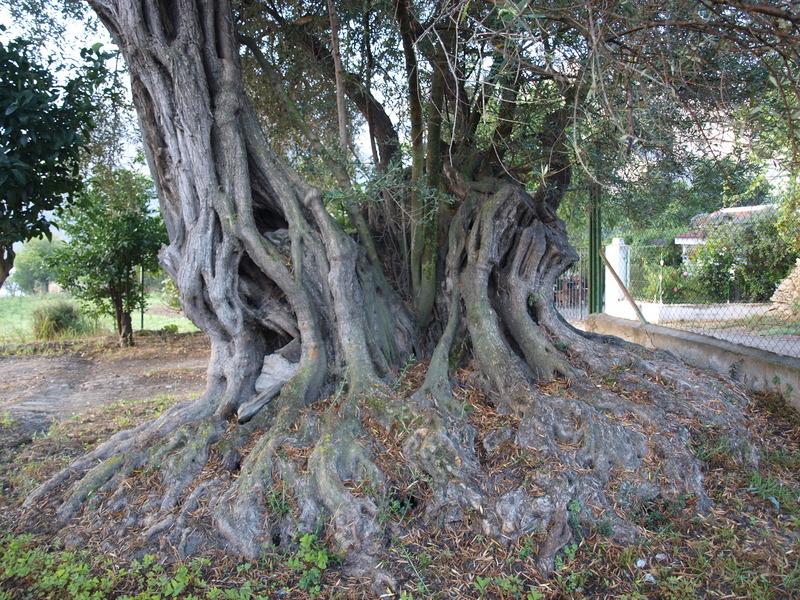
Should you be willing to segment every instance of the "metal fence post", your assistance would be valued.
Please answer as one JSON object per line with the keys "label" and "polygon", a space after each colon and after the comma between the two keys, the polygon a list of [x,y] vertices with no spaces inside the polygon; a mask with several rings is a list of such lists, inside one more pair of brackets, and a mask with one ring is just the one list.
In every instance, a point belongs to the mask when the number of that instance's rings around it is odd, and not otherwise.
{"label": "metal fence post", "polygon": [[603,282],[604,266],[600,255],[602,242],[601,209],[601,189],[599,183],[593,182],[590,185],[589,232],[589,313],[603,313]]}

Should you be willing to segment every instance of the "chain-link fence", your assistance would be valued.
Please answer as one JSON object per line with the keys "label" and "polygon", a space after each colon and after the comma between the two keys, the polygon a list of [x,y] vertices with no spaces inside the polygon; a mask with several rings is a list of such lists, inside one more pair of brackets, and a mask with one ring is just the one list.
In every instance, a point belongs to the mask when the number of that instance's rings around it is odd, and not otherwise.
{"label": "chain-link fence", "polygon": [[633,246],[626,252],[629,265],[628,287],[648,321],[704,334],[786,355],[800,357],[800,262],[797,254],[780,234],[777,226],[779,215],[774,205],[727,209],[693,219],[690,231],[660,245]]}

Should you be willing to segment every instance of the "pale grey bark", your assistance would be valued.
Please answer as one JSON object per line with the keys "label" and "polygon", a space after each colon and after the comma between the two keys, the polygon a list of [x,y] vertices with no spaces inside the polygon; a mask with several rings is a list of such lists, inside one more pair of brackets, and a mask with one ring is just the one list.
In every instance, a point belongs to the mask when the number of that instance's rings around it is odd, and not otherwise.
{"label": "pale grey bark", "polygon": [[[611,518],[619,541],[632,538],[633,527],[616,513],[621,485],[629,482],[640,496],[691,494],[701,509],[709,507],[699,462],[692,456],[690,427],[700,421],[727,431],[745,461],[754,459],[746,444],[739,393],[630,346],[580,334],[559,319],[552,306],[553,279],[575,259],[546,194],[529,195],[514,183],[495,180],[468,181],[453,174],[449,185],[462,202],[451,223],[444,280],[438,290],[442,332],[434,350],[415,340],[412,312],[385,286],[360,247],[328,214],[319,191],[308,186],[271,151],[243,91],[230,6],[213,0],[90,0],[128,61],[135,101],[170,238],[160,258],[178,286],[186,314],[209,336],[212,348],[206,393],[196,400],[173,407],[155,421],[116,436],[54,477],[25,501],[27,511],[53,506],[66,539],[78,544],[86,531],[125,540],[124,552],[172,546],[185,555],[210,545],[252,558],[267,548],[289,544],[299,528],[327,527],[346,553],[346,568],[381,585],[393,586],[398,573],[380,561],[388,527],[376,519],[378,498],[353,494],[352,482],[365,481],[385,495],[392,472],[378,466],[386,438],[396,438],[404,462],[392,468],[421,476],[416,485],[427,489],[412,517],[435,527],[459,520],[503,541],[535,529],[549,533],[539,550],[540,569],[550,571],[555,554],[571,538],[566,509],[576,501],[584,524]],[[450,362],[460,354],[471,363],[488,402],[499,412],[515,414],[516,425],[479,432],[469,421],[470,407],[453,395]],[[486,467],[486,460],[508,443],[557,468],[531,469],[513,488],[498,493],[498,475]],[[419,350],[433,356],[421,390],[399,392],[394,380],[403,360]],[[272,514],[267,500],[278,488],[292,497],[292,515]],[[592,382],[597,374],[616,380],[613,392]],[[68,523],[76,517],[93,525],[71,530]]]}

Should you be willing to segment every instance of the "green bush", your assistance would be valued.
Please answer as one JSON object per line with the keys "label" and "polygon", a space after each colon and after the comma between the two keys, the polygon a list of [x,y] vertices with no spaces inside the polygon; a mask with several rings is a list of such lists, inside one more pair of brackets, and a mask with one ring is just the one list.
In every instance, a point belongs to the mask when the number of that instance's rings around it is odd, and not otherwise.
{"label": "green bush", "polygon": [[662,294],[663,303],[669,304],[698,303],[698,291],[692,279],[684,269],[683,267],[667,266],[663,267]]}
{"label": "green bush", "polygon": [[697,292],[695,283],[683,265],[680,247],[674,244],[655,246],[643,246],[633,247],[631,258],[631,273],[630,290],[635,299],[650,302],[661,302],[669,304],[692,303],[697,301]]}
{"label": "green bush", "polygon": [[32,312],[33,333],[36,338],[48,340],[79,332],[83,329],[80,315],[76,306],[70,302],[62,300],[36,307]]}
{"label": "green bush", "polygon": [[797,255],[779,235],[774,217],[768,210],[764,215],[754,216],[744,223],[721,223],[707,229],[705,245],[699,247],[692,257],[689,268],[696,281],[699,292],[710,302],[768,302],[779,284],[794,266]]}

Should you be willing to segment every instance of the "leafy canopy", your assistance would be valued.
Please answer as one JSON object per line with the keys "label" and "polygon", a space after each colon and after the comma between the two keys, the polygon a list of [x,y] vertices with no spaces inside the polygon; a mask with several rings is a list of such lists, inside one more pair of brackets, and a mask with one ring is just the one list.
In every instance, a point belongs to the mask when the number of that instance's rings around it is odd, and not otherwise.
{"label": "leafy canopy", "polygon": [[48,213],[75,196],[81,185],[80,170],[82,155],[92,129],[95,104],[93,92],[105,77],[104,61],[107,55],[100,53],[98,47],[81,52],[85,64],[79,74],[62,85],[57,82],[55,73],[48,67],[37,63],[31,56],[31,44],[20,38],[6,44],[0,43],[0,191],[0,282],[1,286],[14,261],[13,244],[44,235],[50,237],[50,223]]}

